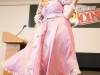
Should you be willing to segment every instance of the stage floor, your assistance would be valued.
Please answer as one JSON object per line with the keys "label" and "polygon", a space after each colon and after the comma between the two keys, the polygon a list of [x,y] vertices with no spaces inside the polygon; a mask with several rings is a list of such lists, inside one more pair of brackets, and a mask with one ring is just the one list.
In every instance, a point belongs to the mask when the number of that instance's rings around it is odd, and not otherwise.
{"label": "stage floor", "polygon": [[81,74],[78,75],[100,75],[100,71],[89,71],[81,70]]}

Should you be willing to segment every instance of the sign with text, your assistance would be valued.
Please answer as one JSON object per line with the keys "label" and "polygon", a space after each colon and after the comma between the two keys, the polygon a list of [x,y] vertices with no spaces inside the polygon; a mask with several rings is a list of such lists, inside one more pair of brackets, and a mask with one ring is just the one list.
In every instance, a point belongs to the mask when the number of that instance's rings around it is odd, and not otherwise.
{"label": "sign with text", "polygon": [[74,13],[73,14],[73,15],[70,20],[72,27],[77,28],[100,28],[100,4],[78,4],[76,7],[76,9]]}

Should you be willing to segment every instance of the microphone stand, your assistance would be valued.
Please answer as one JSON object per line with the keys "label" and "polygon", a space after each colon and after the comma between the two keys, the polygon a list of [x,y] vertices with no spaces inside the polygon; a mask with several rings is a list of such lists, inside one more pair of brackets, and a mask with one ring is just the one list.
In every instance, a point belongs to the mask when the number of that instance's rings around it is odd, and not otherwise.
{"label": "microphone stand", "polygon": [[18,36],[23,30],[26,26],[25,24],[22,29],[16,36]]}

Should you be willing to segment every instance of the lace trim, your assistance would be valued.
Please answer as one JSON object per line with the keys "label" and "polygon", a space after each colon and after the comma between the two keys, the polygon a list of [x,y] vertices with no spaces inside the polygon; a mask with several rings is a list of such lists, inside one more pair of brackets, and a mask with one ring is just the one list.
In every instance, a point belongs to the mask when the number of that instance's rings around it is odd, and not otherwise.
{"label": "lace trim", "polygon": [[6,66],[4,65],[8,66],[6,63],[4,64],[4,62],[1,62],[2,68],[9,73],[13,74],[11,75],[16,75],[16,73],[12,72],[9,70],[7,69],[9,68],[4,67]]}
{"label": "lace trim", "polygon": [[[64,73],[59,72],[61,73],[58,73],[56,72],[48,74],[49,75],[77,75],[81,73],[80,71],[74,70],[73,69],[72,73],[66,73],[68,72]],[[41,75],[45,75],[47,74],[42,71],[41,72]]]}
{"label": "lace trim", "polygon": [[[70,70],[69,74],[68,72],[64,73],[52,73],[48,75],[60,75],[58,74],[65,75],[77,75],[81,73],[81,72],[74,69]],[[18,74],[18,73],[8,70],[9,69],[5,67],[9,66],[7,63],[1,62],[1,64],[4,70],[7,71],[7,72],[12,74],[13,75],[23,75],[20,73]],[[44,73],[40,74],[42,75]]]}

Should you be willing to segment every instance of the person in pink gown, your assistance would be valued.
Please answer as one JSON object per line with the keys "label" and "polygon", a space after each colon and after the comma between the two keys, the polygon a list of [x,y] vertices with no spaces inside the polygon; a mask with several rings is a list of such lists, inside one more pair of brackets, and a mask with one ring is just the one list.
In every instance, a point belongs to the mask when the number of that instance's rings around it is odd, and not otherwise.
{"label": "person in pink gown", "polygon": [[22,50],[21,50],[9,58],[5,60],[2,64],[5,69],[10,72],[14,75],[76,75],[81,73],[78,64],[75,49],[75,47],[73,35],[71,27],[69,20],[69,19],[72,15],[75,9],[75,8],[77,1],[78,0],[49,0],[44,6],[42,1],[41,1],[37,10],[35,18],[36,23],[40,22],[40,25],[37,30],[28,43],[26,47]]}

